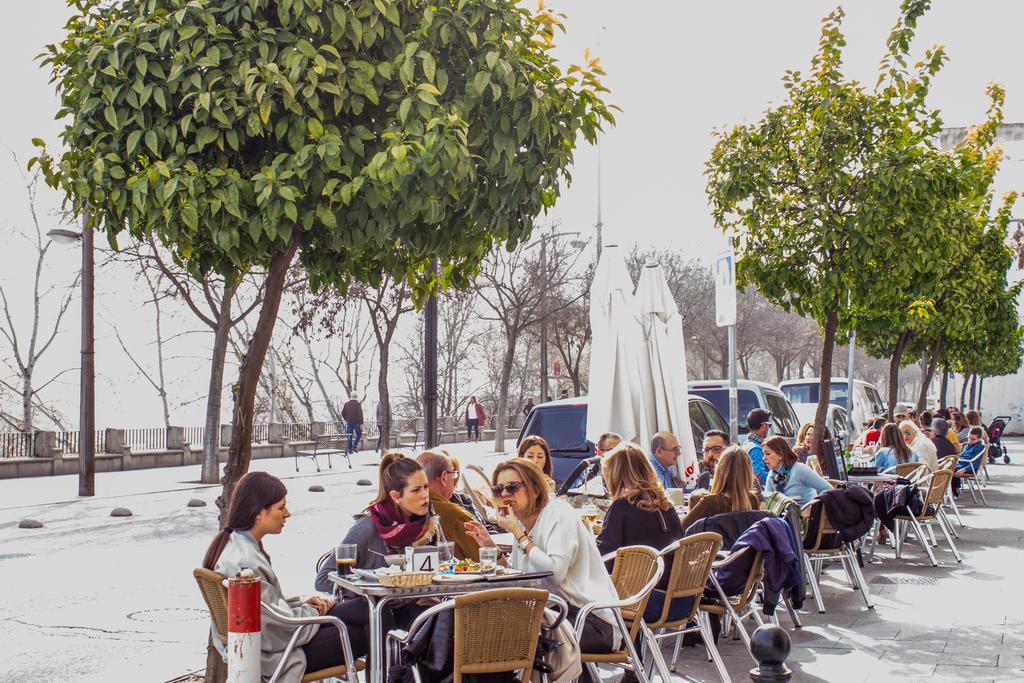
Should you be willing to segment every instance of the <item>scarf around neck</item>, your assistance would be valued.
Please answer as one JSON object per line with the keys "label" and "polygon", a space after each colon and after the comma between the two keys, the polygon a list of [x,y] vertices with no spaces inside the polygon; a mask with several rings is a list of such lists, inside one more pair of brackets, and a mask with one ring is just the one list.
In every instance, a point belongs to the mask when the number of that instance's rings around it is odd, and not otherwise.
{"label": "scarf around neck", "polygon": [[772,478],[775,491],[783,492],[789,481],[791,470],[793,468],[782,465],[778,471],[772,470]]}
{"label": "scarf around neck", "polygon": [[436,527],[436,520],[431,516],[429,510],[427,516],[417,516],[406,520],[398,506],[389,498],[371,506],[368,510],[377,531],[387,546],[394,548],[400,548],[425,544],[435,535]]}

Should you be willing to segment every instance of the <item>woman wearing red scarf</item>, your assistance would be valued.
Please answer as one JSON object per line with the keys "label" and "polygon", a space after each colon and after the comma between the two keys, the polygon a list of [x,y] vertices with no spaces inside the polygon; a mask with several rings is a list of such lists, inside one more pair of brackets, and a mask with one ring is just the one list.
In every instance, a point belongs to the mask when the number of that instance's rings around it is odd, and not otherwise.
{"label": "woman wearing red scarf", "polygon": [[[383,457],[379,469],[379,486],[377,495],[364,512],[356,516],[355,524],[349,529],[342,542],[357,545],[356,568],[373,569],[385,566],[384,555],[404,553],[404,547],[433,544],[444,540],[439,524],[430,506],[428,479],[421,465],[397,452],[389,452]],[[316,586],[319,591],[331,592],[334,586],[327,577],[336,567],[327,561],[317,574]]]}

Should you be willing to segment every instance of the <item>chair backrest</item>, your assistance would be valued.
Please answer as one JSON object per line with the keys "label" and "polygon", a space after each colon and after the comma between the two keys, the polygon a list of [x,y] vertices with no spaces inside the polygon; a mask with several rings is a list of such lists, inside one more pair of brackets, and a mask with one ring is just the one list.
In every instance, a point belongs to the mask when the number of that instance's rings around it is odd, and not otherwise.
{"label": "chair backrest", "polygon": [[203,568],[195,568],[193,573],[208,609],[214,625],[222,642],[226,647],[228,628],[228,605],[227,590],[223,583],[225,577],[211,570]]}
{"label": "chair backrest", "polygon": [[938,464],[938,469],[948,469],[952,470],[955,466],[958,460],[958,455],[950,455],[939,459]]}
{"label": "chair backrest", "polygon": [[667,622],[672,600],[693,597],[693,603],[690,613],[680,621],[688,622],[694,618],[700,606],[700,598],[704,592],[713,563],[722,544],[722,538],[718,533],[705,532],[680,539],[673,553],[673,561],[661,614],[656,623],[648,625],[655,629]]}
{"label": "chair backrest", "polygon": [[738,552],[755,552],[746,581],[742,590],[739,594],[736,606],[737,612],[742,613],[754,598],[764,578],[764,557],[762,551],[756,551],[752,548],[748,546]]}
{"label": "chair backrest", "polygon": [[[920,462],[897,463],[892,469],[893,473],[902,478],[908,478],[923,467],[925,467],[924,463]],[[942,465],[942,461],[940,461],[940,468]]]}
{"label": "chair backrest", "polygon": [[[620,600],[638,594],[652,579],[658,571],[658,551],[648,546],[623,546],[616,551],[612,570],[611,579]],[[635,639],[650,594],[649,590],[632,604],[621,608],[622,616],[627,622],[631,621],[630,638]]]}
{"label": "chair backrest", "polygon": [[942,504],[946,493],[946,489],[950,486],[951,481],[954,474],[952,470],[944,469],[940,469],[932,474],[932,476],[925,500],[925,514],[928,514],[928,506],[937,506]]}
{"label": "chair backrest", "polygon": [[809,553],[813,553],[831,550],[837,550],[842,547],[842,542],[838,547],[833,543],[826,542],[833,539],[839,534],[829,520],[825,506],[820,500],[813,501],[813,508],[818,509],[819,518],[819,522],[816,534],[811,548],[805,548],[805,552]]}
{"label": "chair backrest", "polygon": [[455,602],[454,683],[461,683],[463,674],[480,674],[506,672],[522,669],[524,674],[521,680],[528,681],[531,675],[545,606],[549,595],[547,590],[521,588],[505,588],[457,596]]}

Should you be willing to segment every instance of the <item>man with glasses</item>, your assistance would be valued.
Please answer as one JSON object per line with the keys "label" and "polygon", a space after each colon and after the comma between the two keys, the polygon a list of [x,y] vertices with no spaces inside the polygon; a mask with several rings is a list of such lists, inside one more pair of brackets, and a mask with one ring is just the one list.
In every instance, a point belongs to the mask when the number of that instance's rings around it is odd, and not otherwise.
{"label": "man with glasses", "polygon": [[719,430],[710,430],[704,433],[701,455],[702,472],[698,475],[696,485],[698,489],[710,490],[711,482],[717,462],[723,452],[729,446],[727,434]]}
{"label": "man with glasses", "polygon": [[658,432],[652,437],[650,446],[651,452],[649,459],[659,481],[665,489],[674,488],[683,488],[684,486],[678,475],[676,467],[677,458],[681,452],[681,448],[675,435],[669,432]]}
{"label": "man with glasses", "polygon": [[474,517],[451,499],[459,478],[459,473],[454,467],[449,457],[440,453],[425,451],[417,459],[427,475],[431,505],[440,522],[444,537],[454,543],[454,553],[457,559],[471,559],[479,562],[479,544],[465,531],[465,522],[473,521]]}

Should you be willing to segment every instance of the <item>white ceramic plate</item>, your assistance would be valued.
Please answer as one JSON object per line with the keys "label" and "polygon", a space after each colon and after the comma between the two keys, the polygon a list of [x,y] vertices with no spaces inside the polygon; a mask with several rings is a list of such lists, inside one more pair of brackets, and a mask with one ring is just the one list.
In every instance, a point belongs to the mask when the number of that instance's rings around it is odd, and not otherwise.
{"label": "white ceramic plate", "polygon": [[482,580],[482,575],[477,573],[439,573],[434,575],[433,582],[444,584],[459,584],[476,582]]}

